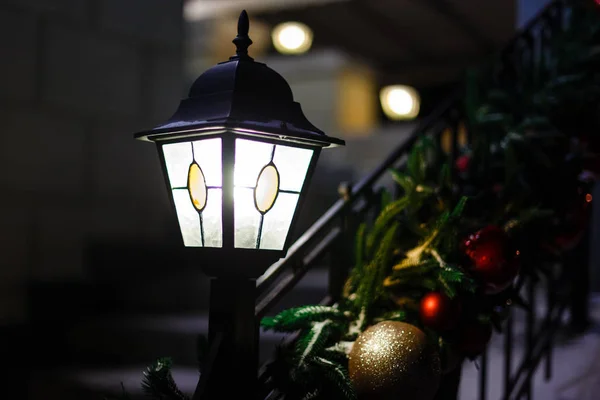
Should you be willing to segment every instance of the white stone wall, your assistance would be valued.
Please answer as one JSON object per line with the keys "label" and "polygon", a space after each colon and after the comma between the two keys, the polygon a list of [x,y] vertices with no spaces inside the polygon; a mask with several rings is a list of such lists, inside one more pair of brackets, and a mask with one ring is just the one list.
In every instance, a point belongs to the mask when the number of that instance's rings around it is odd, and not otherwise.
{"label": "white stone wall", "polygon": [[184,92],[182,69],[182,0],[3,0],[0,4],[0,228],[0,325],[25,320],[27,313],[25,290],[30,281],[59,281],[86,280],[86,271],[82,259],[85,246],[95,240],[129,240],[153,243],[166,240],[172,220],[154,145],[133,141],[132,134],[170,116]]}

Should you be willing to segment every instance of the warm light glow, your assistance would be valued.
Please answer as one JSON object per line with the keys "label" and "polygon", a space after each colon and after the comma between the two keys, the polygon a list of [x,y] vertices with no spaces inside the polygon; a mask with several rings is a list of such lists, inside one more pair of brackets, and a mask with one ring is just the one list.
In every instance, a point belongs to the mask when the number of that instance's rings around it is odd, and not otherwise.
{"label": "warm light glow", "polygon": [[243,139],[236,139],[236,145],[234,175],[234,247],[239,248],[282,249],[286,240],[310,163],[314,154],[313,150],[273,144]]}
{"label": "warm light glow", "polygon": [[[239,248],[282,250],[285,244],[311,162],[315,152],[311,149],[283,145],[245,139],[235,139],[234,189],[234,247]],[[223,247],[223,229],[222,222],[223,206],[222,145],[220,137],[193,141],[164,144],[162,150],[184,245],[188,247]]]}
{"label": "warm light glow", "polygon": [[420,106],[420,100],[416,90],[407,86],[395,85],[382,88],[380,95],[380,100],[382,108],[385,114],[391,119],[397,120],[414,118],[418,115]]}
{"label": "warm light glow", "polygon": [[277,169],[272,163],[263,168],[259,176],[254,193],[254,198],[257,210],[263,214],[271,209],[277,197],[279,189],[279,175]]}
{"label": "warm light glow", "polygon": [[176,210],[183,241],[186,247],[222,247],[222,196],[221,139],[216,138],[185,142],[166,144],[162,146],[162,150],[171,188],[171,192]]}
{"label": "warm light glow", "polygon": [[188,189],[192,202],[194,206],[197,211],[201,211],[205,208],[207,199],[207,189],[204,176],[198,164],[194,162],[190,166],[188,176]]}
{"label": "warm light glow", "polygon": [[310,28],[304,24],[296,22],[287,22],[277,25],[272,32],[272,41],[277,51],[283,54],[299,54],[304,53],[309,50],[312,44],[312,32]]}
{"label": "warm light glow", "polygon": [[586,202],[590,203],[591,201],[592,203],[593,198],[591,194],[587,193],[585,198]]}

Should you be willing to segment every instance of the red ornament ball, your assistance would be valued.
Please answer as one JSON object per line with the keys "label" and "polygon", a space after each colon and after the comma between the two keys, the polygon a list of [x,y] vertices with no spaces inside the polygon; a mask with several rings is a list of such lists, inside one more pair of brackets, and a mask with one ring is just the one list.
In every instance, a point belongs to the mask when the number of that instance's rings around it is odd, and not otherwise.
{"label": "red ornament ball", "polygon": [[492,334],[492,328],[490,323],[482,323],[474,321],[474,322],[467,323],[460,328],[458,338],[457,349],[467,357],[475,357],[480,354],[486,349],[487,345],[491,338]]}
{"label": "red ornament ball", "polygon": [[435,292],[429,292],[421,299],[420,306],[420,316],[422,323],[426,326],[439,331],[445,331],[455,328],[461,309],[459,301],[455,299],[451,299],[443,293]]}
{"label": "red ornament ball", "polygon": [[463,155],[461,156],[460,156],[456,159],[455,164],[456,170],[460,173],[465,173],[468,171],[471,159],[471,157],[467,155]]}
{"label": "red ornament ball", "polygon": [[496,226],[488,226],[471,235],[464,243],[464,251],[471,262],[471,271],[475,277],[483,284],[485,293],[490,294],[498,293],[508,288],[519,272],[519,264],[518,259],[519,251],[511,247],[508,237],[504,230]]}

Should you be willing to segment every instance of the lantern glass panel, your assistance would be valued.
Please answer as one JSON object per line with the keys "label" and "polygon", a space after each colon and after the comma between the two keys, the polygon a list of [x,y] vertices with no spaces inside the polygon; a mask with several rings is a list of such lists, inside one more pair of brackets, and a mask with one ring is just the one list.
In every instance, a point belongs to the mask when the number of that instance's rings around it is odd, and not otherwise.
{"label": "lantern glass panel", "polygon": [[314,154],[314,150],[242,139],[236,139],[235,144],[234,191],[234,247],[239,248],[250,248],[276,250],[283,250],[311,161]]}
{"label": "lantern glass panel", "polygon": [[162,146],[163,154],[172,195],[183,240],[186,247],[222,247],[222,173],[221,138],[213,138],[188,142],[166,144]]}

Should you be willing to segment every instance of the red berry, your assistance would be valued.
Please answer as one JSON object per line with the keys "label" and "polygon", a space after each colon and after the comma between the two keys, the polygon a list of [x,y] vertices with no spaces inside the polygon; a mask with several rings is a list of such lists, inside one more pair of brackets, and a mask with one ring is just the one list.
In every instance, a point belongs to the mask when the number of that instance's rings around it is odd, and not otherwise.
{"label": "red berry", "polygon": [[469,237],[464,243],[465,253],[471,260],[471,270],[474,276],[483,284],[485,293],[494,294],[508,288],[518,273],[519,269],[518,257],[519,252],[511,247],[507,236],[503,229],[496,226],[489,226],[482,229]]}
{"label": "red berry", "polygon": [[461,155],[463,156],[458,157],[455,162],[455,166],[458,172],[463,173],[467,172],[470,164],[471,159],[470,156],[466,155]]}
{"label": "red berry", "polygon": [[443,331],[450,330],[455,326],[459,316],[461,307],[457,299],[451,299],[443,293],[435,292],[430,292],[423,297],[420,304],[420,317],[424,325],[436,330]]}

